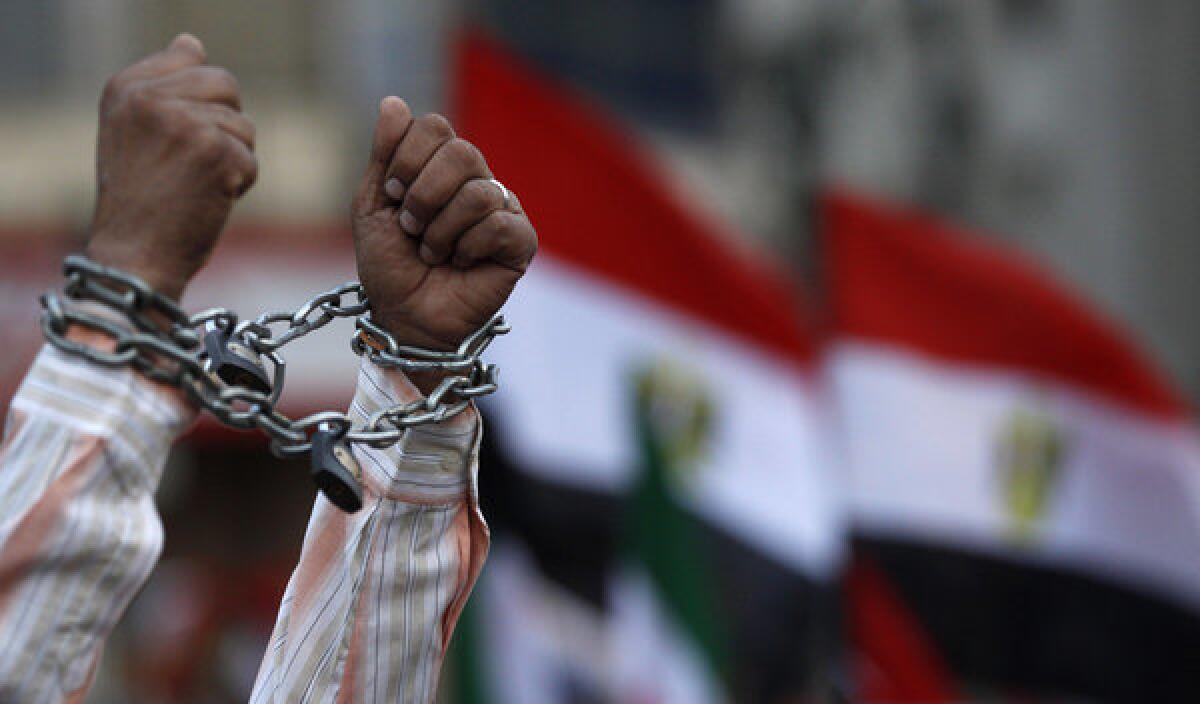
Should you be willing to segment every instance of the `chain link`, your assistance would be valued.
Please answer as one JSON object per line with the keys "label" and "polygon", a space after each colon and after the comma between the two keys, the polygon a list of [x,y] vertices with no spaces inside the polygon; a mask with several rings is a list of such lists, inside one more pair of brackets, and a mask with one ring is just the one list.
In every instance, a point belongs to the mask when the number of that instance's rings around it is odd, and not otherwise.
{"label": "chain link", "polygon": [[[219,422],[237,429],[262,431],[269,439],[272,452],[282,457],[309,453],[314,432],[333,432],[341,441],[385,448],[399,441],[409,427],[443,421],[462,412],[473,399],[496,391],[498,370],[479,359],[495,337],[511,330],[499,314],[450,353],[402,345],[369,317],[369,302],[360,283],[349,282],[313,297],[296,310],[268,312],[252,320],[239,321],[236,312],[216,307],[191,315],[132,275],[97,264],[83,256],[71,255],[64,260],[65,285],[62,294],[52,291],[42,296],[42,329],[47,340],[58,349],[108,367],[131,366],[154,381],[181,388],[192,401],[212,414]],[[352,342],[353,350],[381,367],[415,371],[439,370],[449,373],[426,398],[381,409],[368,417],[364,425],[356,427],[350,417],[339,411],[321,411],[294,420],[277,410],[287,366],[278,350],[339,318],[356,317],[357,333]],[[203,343],[205,335],[215,332],[243,345],[270,361],[269,391],[264,392],[222,381],[214,372]],[[105,351],[67,338],[67,331],[74,325],[99,333],[113,340],[113,351]],[[95,302],[133,324],[131,328],[77,306],[67,306],[66,302]]]}

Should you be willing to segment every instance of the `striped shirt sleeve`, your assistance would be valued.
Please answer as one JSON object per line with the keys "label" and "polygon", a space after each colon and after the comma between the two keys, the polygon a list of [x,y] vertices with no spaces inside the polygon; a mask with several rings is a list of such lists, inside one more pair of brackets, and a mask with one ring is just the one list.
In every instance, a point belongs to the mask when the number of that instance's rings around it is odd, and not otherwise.
{"label": "striped shirt sleeve", "polygon": [[39,355],[11,403],[0,448],[0,643],[0,702],[81,702],[91,679],[105,639],[151,571],[161,551],[163,533],[153,498],[171,442],[193,414],[178,397],[128,369],[108,369],[78,360],[47,346]]}
{"label": "striped shirt sleeve", "polygon": [[[358,513],[347,516],[319,497],[308,526],[300,561],[286,588],[276,625],[252,694],[251,702],[431,702],[436,695],[439,671],[453,627],[480,570],[488,547],[488,531],[478,508],[476,472],[481,426],[474,407],[441,424],[410,429],[400,443],[384,450],[355,445],[354,453],[363,473],[364,506]],[[377,408],[417,399],[417,391],[398,373],[384,372],[364,360],[350,414],[360,423]]]}

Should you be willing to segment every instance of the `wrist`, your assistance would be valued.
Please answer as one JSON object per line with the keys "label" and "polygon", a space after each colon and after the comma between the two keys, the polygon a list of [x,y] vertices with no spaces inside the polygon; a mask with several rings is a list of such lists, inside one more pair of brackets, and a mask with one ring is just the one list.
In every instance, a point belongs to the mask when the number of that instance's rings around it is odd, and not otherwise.
{"label": "wrist", "polygon": [[385,317],[379,317],[379,326],[391,336],[399,345],[441,352],[455,352],[460,342],[451,343],[437,338],[425,332],[415,329],[410,326],[396,323]]}
{"label": "wrist", "polygon": [[450,376],[455,376],[454,373],[443,370],[430,370],[428,371],[406,371],[405,374],[411,383],[418,391],[422,396],[426,397],[430,396],[440,383]]}
{"label": "wrist", "polygon": [[[440,369],[418,370],[410,370],[398,371],[422,396],[428,397],[442,381],[451,376],[455,376],[455,372]],[[362,344],[373,349],[381,351],[387,349],[378,340],[364,331],[360,331],[358,337]],[[399,344],[407,346],[425,346],[412,342],[408,337],[398,340]],[[385,328],[389,335],[394,335],[391,328]]]}
{"label": "wrist", "polygon": [[92,243],[86,249],[86,255],[93,261],[106,267],[112,268],[139,278],[154,291],[177,303],[181,300],[189,280],[188,276],[168,271],[166,267],[147,261],[148,257],[136,252],[122,251]]}
{"label": "wrist", "polygon": [[[113,336],[87,325],[71,324],[66,331],[66,338],[72,342],[89,347],[100,352],[111,353],[116,351],[117,341]],[[197,408],[187,399],[186,395],[181,389],[143,377],[144,383],[154,390],[168,403],[183,422],[188,422],[197,414]],[[73,307],[91,316],[103,319],[122,327],[128,328],[128,321],[122,316],[113,312],[110,308],[91,301],[71,303]],[[169,322],[162,318],[164,329],[169,328]]]}

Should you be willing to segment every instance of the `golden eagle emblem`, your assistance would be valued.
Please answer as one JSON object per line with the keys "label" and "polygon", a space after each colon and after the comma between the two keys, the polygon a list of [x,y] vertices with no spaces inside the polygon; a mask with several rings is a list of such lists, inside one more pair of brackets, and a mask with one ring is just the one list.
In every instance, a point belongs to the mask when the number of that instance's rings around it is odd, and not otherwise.
{"label": "golden eagle emblem", "polygon": [[1004,425],[999,438],[998,457],[998,469],[1001,486],[1000,494],[1009,522],[1010,537],[1017,543],[1027,543],[1033,539],[1049,505],[1060,477],[1064,450],[1062,433],[1053,417],[1046,412],[1022,408],[1015,411]]}

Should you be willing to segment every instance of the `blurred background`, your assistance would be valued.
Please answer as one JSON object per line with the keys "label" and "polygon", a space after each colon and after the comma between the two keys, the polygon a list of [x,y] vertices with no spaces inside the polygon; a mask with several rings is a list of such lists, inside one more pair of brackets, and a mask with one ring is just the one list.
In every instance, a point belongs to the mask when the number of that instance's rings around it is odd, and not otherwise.
{"label": "blurred background", "polygon": [[[482,480],[495,550],[445,669],[445,702],[1182,701],[1200,697],[1200,447],[1192,420],[1200,392],[1200,197],[1200,5],[1186,0],[919,0],[493,0],[429,2],[410,0],[7,0],[0,9],[0,313],[10,351],[0,363],[0,382],[7,400],[40,343],[35,294],[57,283],[59,258],[79,245],[92,208],[95,103],[106,76],[189,30],[241,81],[246,110],[257,123],[261,179],[236,212],[227,238],[185,305],[229,305],[245,314],[300,305],[309,295],[355,277],[344,215],[382,95],[402,95],[417,112],[445,110],[522,200],[545,244],[534,272],[510,308],[517,332],[496,344],[506,386],[491,404]],[[242,702],[249,690],[312,504],[305,466],[271,459],[260,439],[202,424],[181,441],[159,496],[168,535],[163,562],[110,643],[91,702]],[[298,345],[289,375],[288,408],[297,412],[346,404],[356,369],[344,326]]]}

